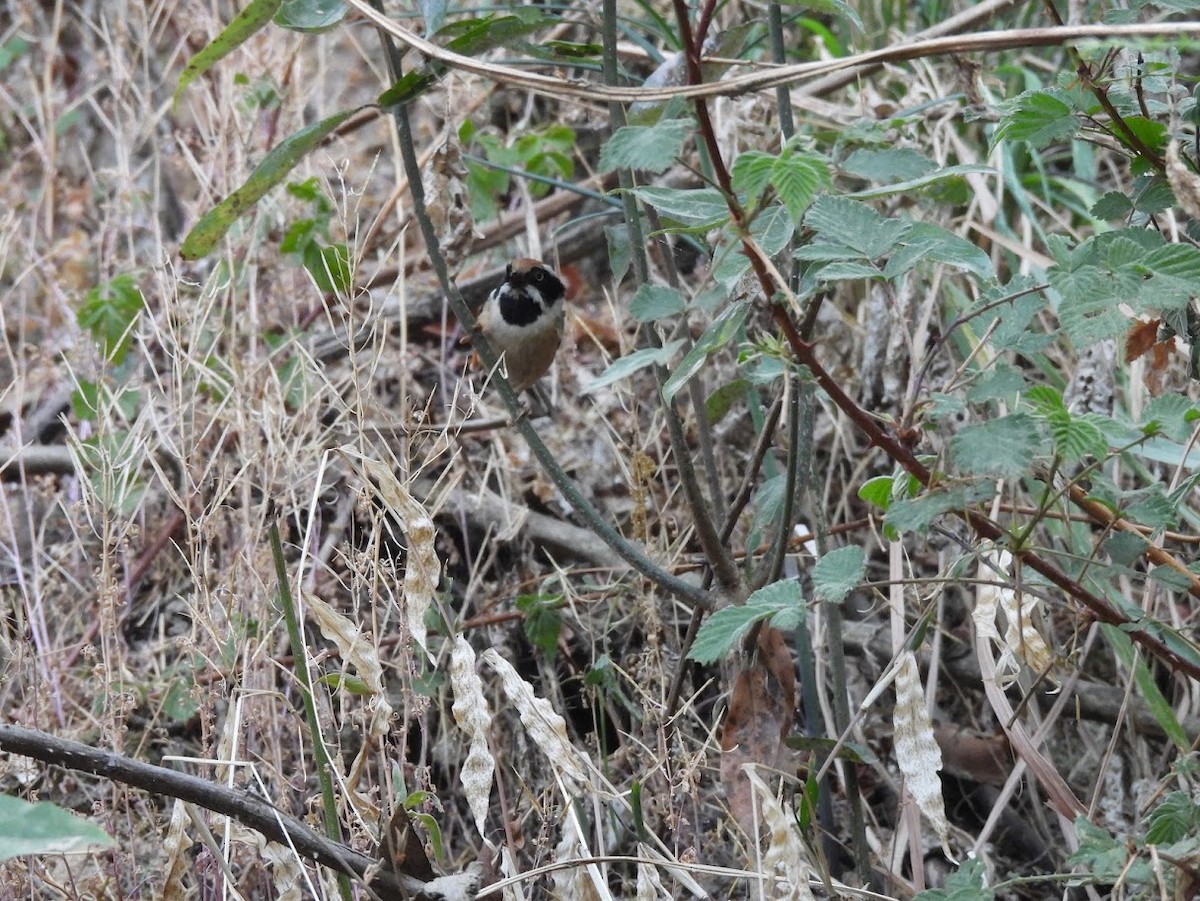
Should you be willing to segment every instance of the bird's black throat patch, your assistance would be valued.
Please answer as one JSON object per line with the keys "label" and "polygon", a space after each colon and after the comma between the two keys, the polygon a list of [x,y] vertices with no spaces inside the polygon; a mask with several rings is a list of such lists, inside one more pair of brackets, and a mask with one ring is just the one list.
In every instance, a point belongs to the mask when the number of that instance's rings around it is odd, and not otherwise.
{"label": "bird's black throat patch", "polygon": [[509,291],[502,294],[499,301],[499,310],[504,320],[508,323],[515,326],[522,326],[532,324],[543,314],[543,307],[524,291]]}

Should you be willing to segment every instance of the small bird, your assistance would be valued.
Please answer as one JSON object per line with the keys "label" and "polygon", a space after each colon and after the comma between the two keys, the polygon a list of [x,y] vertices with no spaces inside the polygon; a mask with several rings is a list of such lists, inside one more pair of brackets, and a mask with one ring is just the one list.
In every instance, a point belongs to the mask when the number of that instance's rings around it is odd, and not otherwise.
{"label": "small bird", "polygon": [[551,366],[563,336],[565,316],[564,303],[566,288],[558,275],[541,261],[520,257],[508,265],[504,281],[491,292],[478,316],[477,328],[501,357],[512,389],[518,394],[532,386]]}

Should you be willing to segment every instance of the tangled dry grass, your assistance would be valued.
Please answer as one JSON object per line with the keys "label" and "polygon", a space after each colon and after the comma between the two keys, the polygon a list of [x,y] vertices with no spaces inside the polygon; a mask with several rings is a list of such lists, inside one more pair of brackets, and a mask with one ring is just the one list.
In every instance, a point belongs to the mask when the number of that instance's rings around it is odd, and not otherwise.
{"label": "tangled dry grass", "polygon": [[[330,236],[352,248],[354,296],[325,293],[281,246],[290,226],[314,214],[305,194],[273,191],[213,258],[184,264],[178,245],[195,218],[236,187],[279,139],[337,110],[371,102],[387,80],[374,32],[354,24],[315,38],[268,28],[172,102],[180,67],[229,17],[221,4],[14,3],[0,14],[0,116],[0,325],[0,613],[0,710],[6,720],[257,792],[291,815],[315,822],[321,800],[294,665],[302,653],[315,673],[321,738],[335,761],[339,815],[350,846],[371,855],[398,801],[411,795],[436,824],[447,872],[483,859],[490,875],[525,874],[519,897],[758,897],[764,875],[807,880],[797,861],[824,856],[836,876],[850,872],[839,834],[818,854],[791,835],[785,809],[766,803],[766,858],[732,813],[720,767],[722,673],[681,659],[693,610],[653,588],[592,537],[510,428],[460,429],[504,412],[462,350],[415,231],[390,122],[366,110],[297,168],[330,202]],[[812,451],[819,476],[805,519],[874,544],[867,579],[884,587],[855,593],[840,628],[814,608],[809,719],[835,721],[827,685],[836,643],[851,652],[849,696],[860,701],[892,670],[901,638],[923,621],[937,634],[929,666],[954,852],[976,851],[1006,875],[1061,869],[1059,816],[1021,785],[983,696],[968,629],[974,589],[921,582],[958,566],[964,536],[883,550],[854,488],[887,468],[836,409],[818,406]],[[585,395],[587,384],[638,343],[627,294],[610,273],[605,205],[554,193],[540,200],[518,181],[499,216],[482,224],[457,278],[477,298],[516,251],[556,258],[573,285],[570,332],[548,385],[554,415],[535,424],[556,458],[606,517],[664,566],[698,581],[704,565],[648,374]],[[119,840],[108,854],[20,858],[0,866],[4,897],[334,897],[337,880],[229,821],[211,823],[215,838],[188,824],[185,806],[114,783],[12,757],[0,765],[3,790],[86,813]],[[1070,674],[1073,691],[1022,711],[1046,727],[1061,776],[1112,829],[1130,829],[1159,783],[1165,746],[1157,720],[1097,662]],[[905,309],[848,292],[823,309],[820,356],[879,415],[898,405],[941,313],[915,283]],[[606,111],[583,102],[562,105],[453,74],[413,109],[425,159],[469,117],[502,138],[554,121],[575,127],[578,172],[589,172]],[[903,797],[890,713],[858,714],[853,737],[880,756],[839,770],[856,772],[887,897],[911,895],[942,863],[905,857],[924,828]],[[978,162],[935,101],[972,86],[967,68],[921,62],[878,83],[905,83],[904,107],[930,103],[920,134],[929,157]],[[125,362],[114,368],[76,316],[91,289],[131,275],[145,300]],[[736,493],[774,394],[719,421],[709,494],[719,508]],[[729,148],[752,147],[774,129],[772,103],[758,95],[715,103],[718,131]],[[803,99],[817,134],[897,108],[869,82],[851,95]],[[268,536],[281,528],[291,588],[308,616],[304,648],[289,641]],[[687,246],[653,248],[702,299],[708,270]],[[998,189],[982,181],[963,215],[976,235],[992,236]],[[1062,612],[1048,631],[1083,657],[1096,635]],[[732,530],[739,560],[762,557],[753,509]],[[495,759],[494,786],[472,787],[474,739]],[[451,686],[454,655],[461,679],[478,672],[461,715]],[[1189,736],[1196,736],[1192,683],[1176,699]],[[432,582],[413,585],[415,544]],[[494,718],[484,731],[469,725],[483,707]],[[731,373],[731,351],[712,362]]]}

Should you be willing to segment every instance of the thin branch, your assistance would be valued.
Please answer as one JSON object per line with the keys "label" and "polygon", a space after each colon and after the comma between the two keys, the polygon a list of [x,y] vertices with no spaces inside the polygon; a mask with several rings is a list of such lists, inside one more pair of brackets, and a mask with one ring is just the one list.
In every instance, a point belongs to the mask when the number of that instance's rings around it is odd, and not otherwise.
{"label": "thin branch", "polygon": [[407,29],[372,8],[367,0],[347,0],[348,4],[388,34],[419,53],[446,66],[480,76],[499,83],[560,99],[569,98],[591,102],[611,102],[666,101],[677,97],[691,99],[741,95],[866,66],[875,67],[889,63],[935,56],[1061,45],[1069,41],[1108,40],[1119,37],[1180,39],[1200,35],[1200,23],[1122,24],[1003,30],[938,38],[866,52],[832,60],[796,64],[732,77],[719,82],[671,87],[622,87],[602,85],[585,79],[542,74],[488,62],[449,51]]}
{"label": "thin branch", "polygon": [[[299,855],[343,874],[361,878],[378,862],[320,834],[293,817],[280,811],[267,801],[244,790],[227,788],[198,777],[139,761],[35,730],[11,725],[0,725],[0,750],[38,760],[48,764],[96,775],[158,795],[179,799],[232,818],[264,835],[269,840],[293,847]],[[370,884],[401,893],[400,897],[439,898],[441,894],[426,894],[426,884],[409,876],[377,868]]]}

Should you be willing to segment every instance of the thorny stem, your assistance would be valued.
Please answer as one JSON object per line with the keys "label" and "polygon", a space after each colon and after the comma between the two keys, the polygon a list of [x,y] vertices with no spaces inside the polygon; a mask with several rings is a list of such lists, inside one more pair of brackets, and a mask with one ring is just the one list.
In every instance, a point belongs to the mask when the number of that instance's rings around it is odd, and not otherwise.
{"label": "thorny stem", "polygon": [[[912,450],[887,431],[865,410],[848,396],[839,383],[817,360],[814,344],[801,336],[783,304],[772,303],[771,312],[775,322],[801,365],[808,366],[814,378],[830,399],[866,436],[870,444],[879,448],[928,489],[935,483],[933,473],[917,459]],[[1010,548],[1013,554],[1073,598],[1082,603],[1097,620],[1122,627],[1135,640],[1176,670],[1200,680],[1200,666],[1173,650],[1149,630],[1131,622],[1108,603],[1029,548]],[[704,102],[698,99],[695,105],[701,137],[709,153],[718,182],[728,201],[732,223],[737,230],[765,298],[769,301],[786,286],[777,284],[771,275],[770,268],[744,227],[744,213],[731,190],[729,174],[724,164],[714,130]],[[953,512],[970,526],[980,538],[1008,546],[1008,534],[979,510],[969,508]],[[673,0],[684,38],[690,37],[685,0]],[[692,47],[688,57],[690,78],[699,77],[698,48]]]}
{"label": "thorny stem", "polygon": [[[391,110],[398,132],[402,159],[409,182],[414,212],[422,233],[430,261],[451,307],[471,338],[473,345],[486,367],[496,372],[492,380],[514,421],[514,425],[549,478],[592,531],[637,571],[675,597],[693,606],[707,606],[712,602],[709,593],[688,581],[675,576],[653,562],[616,531],[584,497],[578,487],[567,475],[525,415],[519,400],[498,366],[499,360],[493,348],[475,329],[475,319],[450,276],[440,248],[437,234],[427,212],[420,170],[406,106],[401,105]],[[400,55],[390,35],[381,31],[392,79],[398,80],[401,75]]]}

